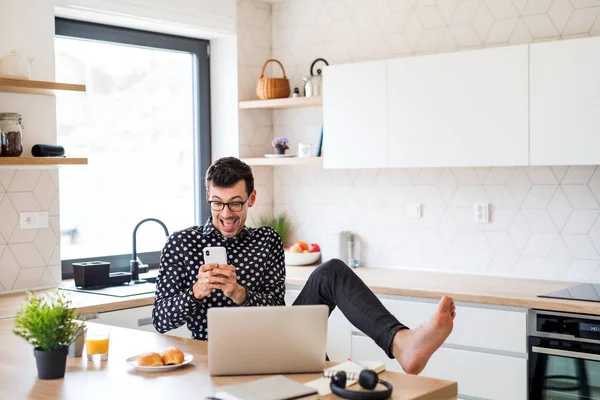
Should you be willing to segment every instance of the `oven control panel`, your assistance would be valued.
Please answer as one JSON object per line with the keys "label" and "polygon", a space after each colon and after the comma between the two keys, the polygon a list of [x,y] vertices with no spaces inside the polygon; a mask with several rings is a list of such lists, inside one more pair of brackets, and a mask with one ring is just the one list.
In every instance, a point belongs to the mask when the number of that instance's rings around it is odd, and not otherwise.
{"label": "oven control panel", "polygon": [[545,313],[542,311],[537,311],[535,318],[535,326],[538,333],[545,333],[567,335],[577,338],[596,340],[600,340],[600,320],[593,317],[568,315],[559,315],[556,313]]}

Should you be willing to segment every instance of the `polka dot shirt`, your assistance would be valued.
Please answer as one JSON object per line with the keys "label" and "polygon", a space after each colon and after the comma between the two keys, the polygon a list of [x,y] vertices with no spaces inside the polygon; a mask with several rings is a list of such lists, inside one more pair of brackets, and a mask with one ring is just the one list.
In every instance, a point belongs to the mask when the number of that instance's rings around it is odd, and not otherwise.
{"label": "polka dot shirt", "polygon": [[248,306],[269,306],[284,305],[285,285],[285,271],[284,250],[281,238],[274,229],[268,227],[254,228],[245,227],[236,237],[226,238],[214,228],[210,219],[202,226],[196,226],[172,233],[161,253],[159,272],[156,283],[155,303],[153,309],[153,324],[157,331],[163,333],[186,324],[192,333],[192,339],[208,340],[207,310],[212,307],[232,307],[237,305],[232,300],[226,297],[220,289],[215,289],[212,294],[200,300],[195,300],[191,294],[192,285],[197,281],[198,270],[204,263],[202,250],[206,247],[215,246],[224,246],[227,250],[228,263],[236,268],[237,283],[246,288],[248,295]]}

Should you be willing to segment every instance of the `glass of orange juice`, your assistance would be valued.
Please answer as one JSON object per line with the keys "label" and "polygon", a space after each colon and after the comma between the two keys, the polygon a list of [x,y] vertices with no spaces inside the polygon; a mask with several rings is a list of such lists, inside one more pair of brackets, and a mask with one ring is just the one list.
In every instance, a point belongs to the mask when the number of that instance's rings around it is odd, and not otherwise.
{"label": "glass of orange juice", "polygon": [[108,360],[109,340],[110,332],[109,327],[101,325],[94,325],[92,326],[88,325],[85,334],[85,342],[88,361],[96,359],[103,361]]}

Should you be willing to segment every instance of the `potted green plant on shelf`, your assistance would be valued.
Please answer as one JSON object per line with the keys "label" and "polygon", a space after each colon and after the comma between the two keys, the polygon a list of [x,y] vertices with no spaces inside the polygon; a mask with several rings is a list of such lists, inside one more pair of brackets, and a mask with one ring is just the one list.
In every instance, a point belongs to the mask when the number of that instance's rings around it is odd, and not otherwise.
{"label": "potted green plant on shelf", "polygon": [[259,219],[259,226],[267,226],[272,228],[278,233],[282,240],[284,247],[288,244],[289,235],[293,228],[292,224],[289,218],[284,212],[278,215],[271,217],[266,217],[264,216]]}
{"label": "potted green plant on shelf", "polygon": [[76,320],[80,316],[71,306],[71,302],[62,291],[55,289],[46,296],[38,295],[28,292],[25,298],[25,302],[16,316],[13,332],[27,341],[34,346],[34,354],[36,362],[39,379],[58,379],[64,377],[68,350],[69,345],[74,342],[83,331],[85,325]]}

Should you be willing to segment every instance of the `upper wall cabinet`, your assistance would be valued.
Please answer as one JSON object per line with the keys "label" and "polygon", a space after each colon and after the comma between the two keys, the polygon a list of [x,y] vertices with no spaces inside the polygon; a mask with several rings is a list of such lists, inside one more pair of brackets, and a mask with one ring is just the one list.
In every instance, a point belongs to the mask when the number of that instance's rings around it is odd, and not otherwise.
{"label": "upper wall cabinet", "polygon": [[527,166],[529,160],[528,119],[528,46],[512,46],[499,48],[389,60],[388,67],[387,117],[388,133],[388,166],[393,167]]}
{"label": "upper wall cabinet", "polygon": [[323,84],[323,128],[324,132],[323,143],[324,154],[323,163],[325,168],[381,168],[387,166],[386,149],[387,144],[386,123],[387,119],[386,102],[386,77],[387,61],[376,61],[362,63],[331,66],[325,69]]}
{"label": "upper wall cabinet", "polygon": [[600,37],[588,38],[534,44],[530,46],[530,111],[531,165],[600,165],[600,81],[599,77],[600,65]]}

